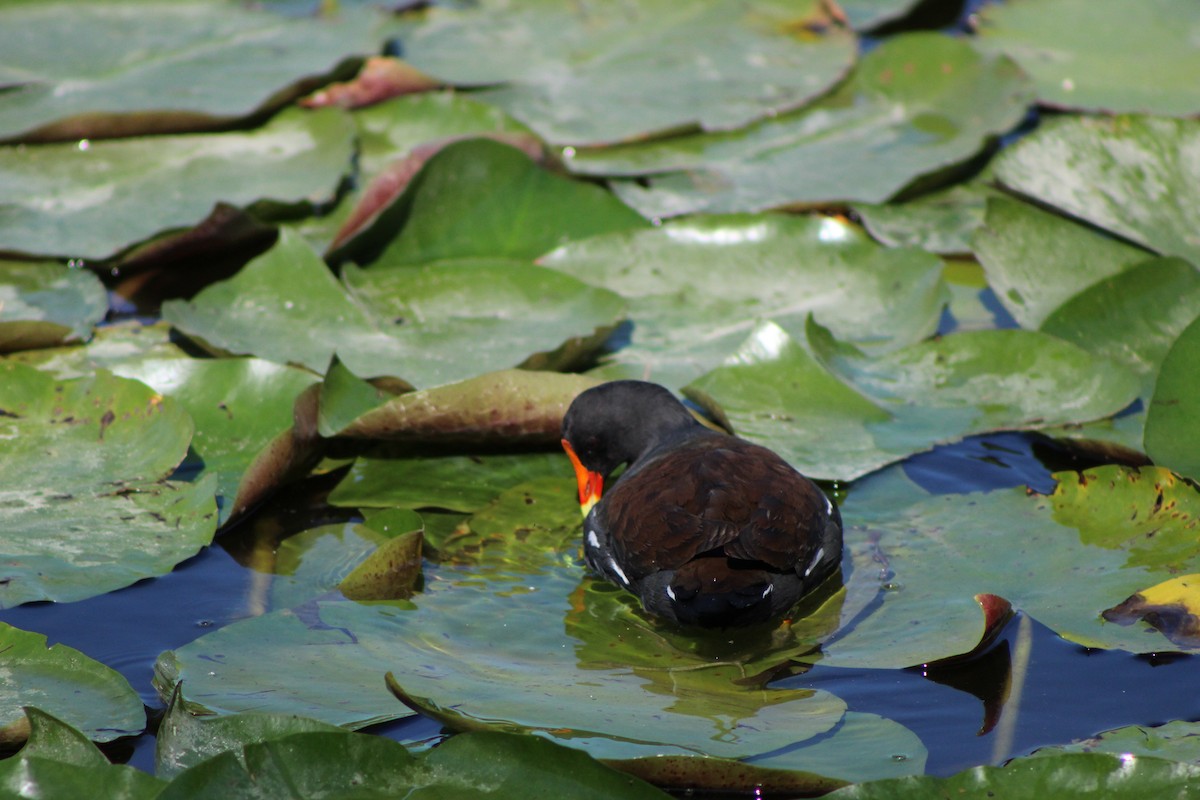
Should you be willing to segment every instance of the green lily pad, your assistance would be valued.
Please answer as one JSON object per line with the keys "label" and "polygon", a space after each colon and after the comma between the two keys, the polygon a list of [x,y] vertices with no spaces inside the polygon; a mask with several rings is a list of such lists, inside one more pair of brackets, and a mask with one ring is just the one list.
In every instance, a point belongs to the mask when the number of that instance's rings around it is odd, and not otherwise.
{"label": "green lily pad", "polygon": [[349,171],[353,148],[354,125],[347,114],[333,108],[310,112],[290,109],[261,128],[249,132],[151,137],[86,143],[45,145],[36,148],[0,147],[0,250],[102,259],[166,230],[193,226],[205,219],[219,200],[238,206],[315,204],[331,199],[342,177]]}
{"label": "green lily pad", "polygon": [[519,370],[501,370],[456,383],[400,395],[359,416],[337,434],[350,438],[461,445],[502,444],[511,447],[523,445],[557,445],[561,437],[561,421],[571,401],[582,391],[599,383],[595,379],[579,375]]}
{"label": "green lily pad", "polygon": [[196,428],[191,447],[203,462],[204,473],[216,474],[218,495],[224,499],[221,520],[227,519],[241,478],[256,453],[292,424],[294,400],[303,390],[319,380],[313,373],[259,359],[172,359],[148,359],[114,368],[117,374],[139,380],[162,394],[176,399],[190,415]]}
{"label": "green lily pad", "polygon": [[270,566],[272,576],[270,584],[269,605],[270,609],[293,609],[317,598],[329,595],[358,567],[380,548],[390,542],[389,537],[368,526],[352,523],[335,523],[311,528],[289,536],[275,547],[275,559]]}
{"label": "green lily pad", "polygon": [[340,261],[346,258],[378,268],[411,265],[455,259],[494,258],[532,259],[566,242],[608,232],[648,226],[638,214],[602,188],[550,172],[535,164],[525,152],[491,139],[479,138],[449,144],[430,158],[397,199],[378,214],[369,228],[331,255]]}
{"label": "green lily pad", "polygon": [[1147,756],[1181,762],[1200,763],[1200,726],[1196,722],[1177,720],[1161,725],[1132,725],[1100,733],[1093,737],[1066,744],[1040,748],[1031,755],[1038,757],[1046,757],[1064,753],[1108,753],[1120,756],[1131,755],[1138,757]]}
{"label": "green lily pad", "polygon": [[331,75],[344,60],[376,53],[382,45],[379,15],[351,11],[310,19],[288,18],[220,0],[164,3],[144,0],[85,2],[61,1],[7,3],[0,13],[0,85],[8,88],[0,99],[0,139],[61,140],[212,129],[260,111],[277,109]]}
{"label": "green lily pad", "polygon": [[22,708],[31,705],[61,719],[95,741],[109,741],[123,736],[136,735],[145,729],[146,721],[143,706],[137,694],[125,679],[114,670],[63,644],[47,648],[45,635],[25,631],[0,621],[0,652],[4,653],[5,679],[0,688],[0,743],[9,746],[23,741],[30,733],[32,720],[27,720]]}
{"label": "green lily pad", "polygon": [[341,729],[320,721],[294,715],[257,713],[249,713],[226,717],[198,718],[189,713],[177,695],[172,697],[157,733],[155,755],[155,773],[160,778],[170,780],[183,771],[222,753],[233,752],[235,757],[242,758],[244,745],[282,738],[302,732],[341,732]]}
{"label": "green lily pad", "polygon": [[772,769],[739,761],[702,756],[654,755],[640,758],[626,759],[605,759],[603,763],[677,794],[735,794],[750,786],[765,796],[807,796],[818,796],[846,784],[844,781],[797,770]]}
{"label": "green lily pad", "polygon": [[580,798],[588,800],[665,800],[668,796],[636,778],[616,772],[585,755],[535,737],[481,733],[452,738],[433,750],[414,757],[399,743],[380,737],[348,733],[313,731],[244,745],[240,753],[227,752],[182,772],[160,796],[161,800],[204,800],[230,797],[231,787],[253,797],[494,797],[507,798],[527,795]]}
{"label": "green lily pad", "polygon": [[92,273],[78,269],[71,269],[56,263],[0,261],[0,353],[27,349],[48,347],[89,339],[94,325],[105,317],[108,307],[107,296],[102,284]]}
{"label": "green lily pad", "polygon": [[62,378],[76,378],[90,375],[100,369],[112,370],[148,359],[183,358],[189,357],[181,348],[171,341],[170,326],[163,322],[147,324],[137,321],[124,321],[97,328],[87,345],[69,345],[12,353],[3,357],[4,362],[26,364]]}
{"label": "green lily pad", "polygon": [[619,293],[630,302],[629,315],[634,324],[631,343],[611,356],[601,375],[642,378],[677,387],[715,367],[734,350],[761,319],[768,318],[799,336],[810,313],[847,340],[874,351],[895,349],[932,335],[949,294],[941,280],[942,263],[930,254],[910,249],[885,249],[871,242],[858,228],[836,217],[768,215],[702,216],[670,222],[649,230],[617,233],[569,244],[539,259],[540,263]]}
{"label": "green lily pad", "polygon": [[938,191],[911,201],[893,204],[857,203],[852,206],[874,238],[891,247],[918,247],[931,252],[947,255],[959,255],[972,252],[971,243],[972,233],[984,222],[984,213],[989,199],[1001,196],[999,192],[982,182],[969,182]]}
{"label": "green lily pad", "polygon": [[625,314],[625,301],[609,289],[592,286],[554,270],[508,259],[435,263],[414,268],[362,270],[348,264],[343,270],[343,279],[354,299],[375,319],[392,321],[391,334],[412,365],[414,354],[423,354],[429,363],[423,370],[411,365],[402,375],[417,386],[429,386],[484,373],[505,365],[538,370],[568,369],[586,361],[606,340]]}
{"label": "green lily pad", "polygon": [[901,20],[918,6],[924,4],[918,0],[838,0],[837,5],[841,10],[847,21],[855,30],[863,31],[878,27],[887,23]]}
{"label": "green lily pad", "polygon": [[89,378],[62,381],[24,365],[0,363],[0,437],[8,441],[6,457],[0,461],[0,526],[6,531],[0,552],[0,608],[37,600],[73,601],[111,591],[147,577],[163,574],[210,542],[216,526],[213,478],[190,484],[163,480],[183,459],[194,428],[183,408],[138,382],[100,372]]}
{"label": "green lily pad", "polygon": [[1042,331],[1074,343],[1092,352],[1125,366],[1142,379],[1142,397],[1152,395],[1160,367],[1168,351],[1182,332],[1200,313],[1200,273],[1188,262],[1172,257],[1151,259],[1098,282],[1066,302],[1047,317],[1041,325]]}
{"label": "green lily pad", "polygon": [[253,354],[276,362],[298,364],[323,373],[335,351],[346,366],[360,375],[394,375],[416,386],[438,385],[464,379],[506,364],[548,369],[565,366],[597,346],[621,317],[621,302],[616,295],[536,266],[518,262],[436,264],[414,269],[363,272],[348,266],[346,289],[298,234],[285,230],[275,247],[246,266],[236,277],[209,287],[191,300],[164,303],[163,318],[210,348],[224,352]]}
{"label": "green lily pad", "polygon": [[1148,258],[1151,254],[1054,214],[1002,196],[987,200],[984,224],[976,232],[972,241],[973,250],[985,269],[988,280],[1000,302],[1019,324],[1037,330],[1055,309],[1089,286],[1114,275]]}
{"label": "green lily pad", "polygon": [[1050,797],[1063,800],[1085,800],[1099,795],[1114,800],[1150,800],[1167,796],[1191,797],[1200,766],[1147,757],[1127,759],[1118,755],[1098,754],[1063,754],[1051,757],[1015,759],[1002,767],[978,766],[947,778],[924,776],[887,780],[849,786],[826,795],[831,800],[923,800],[931,797],[948,798],[974,795],[1010,798],[1014,800],[1037,800]]}
{"label": "green lily pad", "polygon": [[360,216],[365,220],[383,210],[374,205],[375,195],[395,199],[426,159],[425,152],[460,138],[486,136],[513,138],[525,136],[532,138],[527,128],[496,108],[459,93],[446,91],[411,94],[356,110],[352,114],[358,133],[359,145],[357,183],[340,201],[335,211],[322,217],[311,217],[289,224],[322,250],[344,237],[349,226]]}
{"label": "green lily pad", "polygon": [[602,144],[699,127],[708,130],[736,129],[761,118],[798,107],[838,82],[855,61],[855,39],[850,32],[835,26],[818,0],[756,3],[753,7],[717,0],[679,4],[664,0],[639,0],[625,4],[620,13],[604,14],[550,0],[513,5],[489,1],[467,9],[434,8],[414,17],[401,35],[406,60],[424,72],[452,84],[490,87],[475,94],[531,126],[544,140],[563,145]]}
{"label": "green lily pad", "polygon": [[1200,229],[1200,164],[1190,155],[1200,144],[1200,119],[1184,120],[1145,116],[1120,116],[1111,118],[1066,116],[1048,121],[1001,154],[994,162],[995,175],[1005,186],[1162,254],[1180,256],[1195,264],[1200,262],[1200,241],[1195,232]]}
{"label": "green lily pad", "polygon": [[17,755],[0,761],[0,785],[8,796],[56,798],[61,797],[102,797],[117,800],[154,800],[165,785],[162,781],[128,765],[110,763],[100,750],[81,732],[65,722],[35,707],[25,707],[29,740]]}
{"label": "green lily pad", "polygon": [[1039,102],[1051,107],[1105,113],[1141,112],[1175,116],[1190,116],[1200,112],[1200,88],[1190,77],[1200,73],[1200,53],[1194,44],[1200,32],[1200,8],[1187,0],[1153,0],[1139,5],[1133,13],[1123,0],[1011,0],[1003,4],[984,6],[978,17],[978,38],[980,49],[1008,55],[1034,79]]}
{"label": "green lily pad", "polygon": [[764,323],[726,363],[685,387],[685,392],[707,406],[718,408],[739,435],[774,448],[798,469],[813,478],[850,480],[939,443],[993,430],[1038,428],[1105,417],[1126,407],[1137,395],[1136,381],[1126,370],[1068,343],[1040,333],[1016,330],[964,331],[874,357],[835,340],[816,323],[809,323],[808,350],[773,323]]}
{"label": "green lily pad", "polygon": [[224,517],[224,524],[228,525],[252,509],[282,486],[305,477],[318,465],[325,453],[326,443],[317,430],[319,385],[311,385],[300,393],[293,406],[293,425],[273,438],[251,458],[242,475],[228,515]]}
{"label": "green lily pad", "polygon": [[915,733],[899,723],[874,714],[848,711],[839,724],[826,736],[801,748],[790,749],[754,761],[753,765],[790,770],[798,770],[854,782],[860,782],[924,774],[928,755],[926,747]]}
{"label": "green lily pad", "polygon": [[[382,673],[390,671],[404,691],[475,725],[503,724],[512,730],[530,729],[605,757],[642,756],[653,745],[655,752],[708,754],[736,758],[767,753],[831,730],[845,713],[844,703],[827,693],[804,690],[763,690],[760,675],[831,633],[841,601],[790,628],[755,632],[707,639],[660,625],[642,615],[633,596],[586,579],[578,562],[579,520],[570,473],[555,479],[522,484],[504,492],[457,530],[441,549],[453,562],[432,569],[412,611],[387,603],[320,602],[302,613],[276,612],[229,626],[159,658],[156,682],[162,690],[182,679],[187,697],[220,714],[247,708],[300,713],[352,727],[409,712],[399,704],[379,704],[375,690]],[[266,676],[261,669],[264,659],[277,666]]]}
{"label": "green lily pad", "polygon": [[852,76],[835,91],[803,109],[730,133],[683,136],[662,141],[577,152],[565,162],[575,172],[614,177],[646,175],[638,180],[614,180],[616,194],[650,218],[698,212],[752,211],[789,206],[885,201],[924,177],[940,173],[972,158],[991,140],[1017,124],[1025,113],[1030,89],[1022,72],[1007,58],[982,55],[965,42],[929,32],[892,37],[863,57]]}
{"label": "green lily pad", "polygon": [[434,508],[470,513],[480,509],[500,492],[518,483],[536,478],[570,474],[570,466],[561,452],[520,454],[482,454],[393,458],[360,457],[328,498],[332,505],[354,507],[395,507],[411,509]]}
{"label": "green lily pad", "polygon": [[29,738],[21,749],[21,756],[26,757],[34,756],[84,767],[106,766],[109,762],[102,752],[84,733],[50,714],[35,707],[25,705],[24,710],[29,732]]}
{"label": "green lily pad", "polygon": [[[157,800],[166,784],[149,774],[128,765],[106,763],[94,766],[81,766],[38,757],[18,756],[0,762],[0,788],[17,787],[24,796],[53,798],[82,797],[103,797],[107,800]],[[19,797],[15,788],[9,796]]]}
{"label": "green lily pad", "polygon": [[341,581],[338,587],[342,594],[351,600],[364,601],[392,600],[410,598],[417,590],[421,577],[424,540],[423,526],[418,518],[413,529],[389,539],[383,543]]}
{"label": "green lily pad", "polygon": [[1198,375],[1196,368],[1200,358],[1200,321],[1193,321],[1179,336],[1168,352],[1162,364],[1146,416],[1144,440],[1145,451],[1156,463],[1167,466],[1193,478],[1200,477],[1200,458],[1193,446],[1200,419],[1200,396],[1197,392]]}
{"label": "green lily pad", "polygon": [[[1105,466],[1079,473],[1057,473],[1058,487],[1049,495],[1037,495],[1021,487],[984,493],[932,496],[914,486],[895,468],[869,479],[852,493],[841,509],[847,525],[846,544],[854,563],[846,591],[878,597],[868,612],[842,622],[843,630],[822,648],[822,665],[863,667],[898,667],[924,663],[968,651],[979,641],[979,610],[972,596],[984,592],[998,595],[1066,638],[1087,646],[1151,653],[1184,649],[1143,625],[1122,626],[1104,621],[1102,612],[1156,582],[1200,567],[1200,555],[1194,550],[1198,490],[1161,469]],[[1020,531],[1019,541],[996,532],[999,519],[1007,531]],[[879,570],[880,557],[888,568]]]}

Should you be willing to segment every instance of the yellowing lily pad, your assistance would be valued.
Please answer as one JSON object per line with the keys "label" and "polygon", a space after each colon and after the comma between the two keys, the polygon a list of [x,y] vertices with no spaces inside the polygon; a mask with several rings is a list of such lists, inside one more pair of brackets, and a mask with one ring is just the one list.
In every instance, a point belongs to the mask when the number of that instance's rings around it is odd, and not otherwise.
{"label": "yellowing lily pad", "polygon": [[1105,611],[1103,615],[1106,620],[1123,625],[1143,621],[1152,626],[1173,642],[1183,647],[1195,649],[1200,646],[1200,574],[1190,574],[1168,580],[1137,592],[1119,604]]}

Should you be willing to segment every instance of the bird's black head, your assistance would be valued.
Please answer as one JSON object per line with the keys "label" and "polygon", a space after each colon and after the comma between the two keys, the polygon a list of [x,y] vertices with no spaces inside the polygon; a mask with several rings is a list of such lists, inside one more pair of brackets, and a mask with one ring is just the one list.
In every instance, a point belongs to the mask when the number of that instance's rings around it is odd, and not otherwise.
{"label": "bird's black head", "polygon": [[570,444],[585,467],[606,477],[620,465],[632,462],[661,444],[700,426],[683,404],[669,391],[660,385],[643,381],[621,380],[600,385],[582,392],[572,403],[563,419],[562,435]]}

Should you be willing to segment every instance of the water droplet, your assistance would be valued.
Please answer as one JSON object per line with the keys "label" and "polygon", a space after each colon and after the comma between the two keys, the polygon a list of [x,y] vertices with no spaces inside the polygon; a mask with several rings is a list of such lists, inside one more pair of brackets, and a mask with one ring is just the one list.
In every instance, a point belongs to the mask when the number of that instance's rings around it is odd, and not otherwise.
{"label": "water droplet", "polygon": [[908,756],[903,754],[895,754],[890,758],[895,762],[903,762],[908,760]]}
{"label": "water droplet", "polygon": [[899,591],[905,588],[902,583],[890,581],[882,584],[881,589],[884,591]]}
{"label": "water droplet", "polygon": [[293,301],[285,301],[284,306],[285,309],[290,310],[294,308],[294,304]]}
{"label": "water droplet", "polygon": [[575,147],[568,146],[563,148],[562,154],[563,158],[568,159],[574,158],[576,154]]}
{"label": "water droplet", "polygon": [[79,140],[77,144],[77,149],[82,152],[88,151],[90,148],[90,142],[87,138]]}

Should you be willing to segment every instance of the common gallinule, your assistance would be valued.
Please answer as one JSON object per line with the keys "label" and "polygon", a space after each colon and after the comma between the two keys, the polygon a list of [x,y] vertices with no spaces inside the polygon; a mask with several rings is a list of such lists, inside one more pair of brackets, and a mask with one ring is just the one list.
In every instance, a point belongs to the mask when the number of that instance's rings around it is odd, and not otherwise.
{"label": "common gallinule", "polygon": [[[574,400],[563,419],[563,445],[575,468],[584,520],[584,552],[588,565],[606,579],[637,594],[647,611],[682,624],[709,627],[739,626],[779,618],[841,565],[842,526],[838,510],[818,487],[771,450],[702,426],[671,392],[652,382],[622,380],[587,389]],[[604,481],[622,463],[629,466],[609,490],[602,493]]]}

